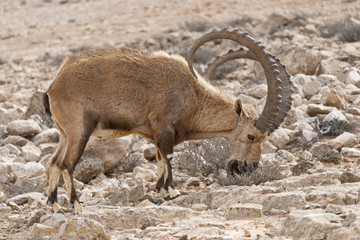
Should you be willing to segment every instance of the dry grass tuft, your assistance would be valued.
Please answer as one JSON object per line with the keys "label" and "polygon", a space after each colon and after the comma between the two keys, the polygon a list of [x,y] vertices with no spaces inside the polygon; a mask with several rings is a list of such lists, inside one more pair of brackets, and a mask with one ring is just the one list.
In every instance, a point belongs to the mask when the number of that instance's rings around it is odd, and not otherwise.
{"label": "dry grass tuft", "polygon": [[343,20],[339,20],[335,22],[331,23],[325,25],[325,29],[322,33],[322,36],[326,38],[337,37],[340,41],[345,42],[356,42],[360,41],[360,21],[358,16],[357,15],[356,19],[352,17],[349,17]]}
{"label": "dry grass tuft", "polygon": [[229,176],[228,180],[219,184],[228,185],[237,185],[241,186],[246,185],[246,186],[255,185],[253,184],[258,185],[265,182],[277,180],[281,179],[283,177],[278,167],[278,166],[275,165],[269,162],[265,162],[256,169],[255,171],[251,172],[247,172],[241,175],[230,177]]}

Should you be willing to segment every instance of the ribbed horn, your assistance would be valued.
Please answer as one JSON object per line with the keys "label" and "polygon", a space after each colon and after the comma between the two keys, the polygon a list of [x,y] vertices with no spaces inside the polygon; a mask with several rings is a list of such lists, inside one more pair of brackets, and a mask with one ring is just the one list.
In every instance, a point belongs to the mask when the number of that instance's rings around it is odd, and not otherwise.
{"label": "ribbed horn", "polygon": [[247,50],[243,49],[245,48],[241,48],[235,51],[231,49],[230,48],[229,52],[221,56],[216,57],[216,59],[209,64],[206,70],[204,75],[205,79],[210,79],[210,77],[215,70],[221,65],[229,61],[237,59],[244,58],[255,60],[256,60],[255,56],[254,55],[251,51]]}
{"label": "ribbed horn", "polygon": [[199,47],[209,41],[217,39],[230,39],[248,48],[248,51],[241,49],[226,54],[214,60],[209,66],[208,73],[225,62],[238,58],[247,58],[257,60],[263,67],[267,81],[268,89],[267,97],[264,109],[259,118],[255,123],[255,126],[263,133],[268,132],[269,134],[279,127],[286,116],[288,111],[291,107],[292,84],[288,73],[284,65],[276,58],[265,50],[264,46],[251,37],[245,32],[240,32],[236,29],[232,31],[226,29],[216,30],[204,35],[195,41],[189,51],[188,58],[188,66],[194,76],[197,77],[193,68],[193,57]]}

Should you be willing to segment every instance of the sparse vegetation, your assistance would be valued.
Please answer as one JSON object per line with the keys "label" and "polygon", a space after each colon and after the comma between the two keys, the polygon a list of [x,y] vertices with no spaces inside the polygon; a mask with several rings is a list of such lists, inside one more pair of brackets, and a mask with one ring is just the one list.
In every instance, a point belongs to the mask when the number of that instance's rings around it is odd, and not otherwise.
{"label": "sparse vegetation", "polygon": [[49,53],[45,53],[45,55],[37,60],[40,62],[44,62],[49,65],[52,66],[56,66],[56,67],[60,66],[63,61],[65,57],[64,55],[51,56]]}
{"label": "sparse vegetation", "polygon": [[327,38],[336,37],[341,41],[344,42],[355,42],[360,41],[360,21],[358,16],[355,18],[351,17],[331,23],[326,24],[325,27],[324,31],[322,32],[322,36]]}
{"label": "sparse vegetation", "polygon": [[260,165],[259,166],[255,171],[251,172],[247,172],[241,175],[237,175],[232,177],[227,178],[229,180],[221,184],[226,185],[240,185],[240,186],[244,185],[248,186],[252,185],[256,185],[260,184],[264,182],[272,181],[281,179],[283,177],[280,170],[279,171],[279,167],[269,162],[265,162],[264,164]]}
{"label": "sparse vegetation", "polygon": [[349,122],[344,120],[337,119],[329,120],[324,120],[318,117],[316,121],[314,132],[316,132],[317,136],[310,140],[305,137],[302,132],[303,131],[299,131],[294,135],[300,139],[294,143],[297,145],[301,145],[303,149],[308,149],[314,143],[318,141],[319,141],[320,137],[324,135],[333,136],[335,137],[340,135],[345,132],[347,132],[354,133],[356,130],[358,125],[357,122],[353,121]]}
{"label": "sparse vegetation", "polygon": [[198,19],[200,20],[186,21],[182,27],[182,28],[187,30],[191,32],[204,32],[210,28],[211,26],[209,22],[203,19]]}
{"label": "sparse vegetation", "polygon": [[224,164],[226,160],[230,157],[230,148],[228,143],[225,139],[221,138],[216,139],[201,141],[192,141],[184,144],[188,145],[184,151],[179,153],[176,157],[180,160],[177,160],[179,169],[183,169],[189,171],[190,176],[195,176],[201,173],[203,176],[207,176],[212,173],[217,174],[218,169],[224,169],[225,165]]}
{"label": "sparse vegetation", "polygon": [[342,158],[342,156],[338,151],[334,150],[332,151],[327,154],[326,154],[320,158],[319,159],[320,162],[330,163],[339,164]]}
{"label": "sparse vegetation", "polygon": [[336,119],[328,121],[323,120],[319,118],[317,118],[317,122],[315,131],[322,135],[338,136],[345,132],[351,132],[351,133],[355,132],[357,126],[357,122],[354,121],[350,122],[342,120]]}

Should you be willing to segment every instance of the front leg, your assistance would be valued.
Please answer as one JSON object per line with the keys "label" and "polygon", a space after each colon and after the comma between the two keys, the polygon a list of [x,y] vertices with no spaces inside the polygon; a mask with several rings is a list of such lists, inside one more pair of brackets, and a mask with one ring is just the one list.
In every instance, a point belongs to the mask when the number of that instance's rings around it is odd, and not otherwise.
{"label": "front leg", "polygon": [[[156,187],[159,191],[161,197],[165,198],[170,197],[171,199],[176,197],[181,194],[172,186],[172,171],[170,162],[171,158],[170,160],[167,156],[173,153],[173,148],[175,141],[175,132],[173,128],[168,124],[167,127],[158,127],[155,120],[153,128],[155,135],[155,144],[157,152],[156,156],[157,160],[157,180]],[[168,195],[167,190],[169,193]]]}

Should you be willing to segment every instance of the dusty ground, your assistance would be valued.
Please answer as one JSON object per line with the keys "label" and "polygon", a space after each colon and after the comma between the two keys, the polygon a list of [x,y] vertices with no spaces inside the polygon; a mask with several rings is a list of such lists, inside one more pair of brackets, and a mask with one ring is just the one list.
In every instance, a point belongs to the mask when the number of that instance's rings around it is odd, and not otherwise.
{"label": "dusty ground", "polygon": [[310,17],[320,20],[329,21],[357,13],[360,7],[358,1],[330,0],[313,1],[309,0],[298,0],[232,1],[228,0],[218,1],[201,0],[197,1],[186,0],[178,1],[141,0],[136,2],[111,0],[107,1],[80,1],[74,0],[64,1],[56,0],[50,1],[28,0],[20,1],[1,1],[0,6],[0,38],[1,42],[0,46],[1,58],[8,59],[36,59],[48,52],[52,55],[68,54],[70,49],[74,49],[85,46],[97,47],[110,46],[118,47],[138,39],[145,39],[150,36],[163,35],[178,31],[179,27],[185,23],[202,19],[217,27],[219,26],[226,27],[228,22],[246,15],[255,18],[263,19],[273,13],[278,13]]}
{"label": "dusty ground", "polygon": [[[60,225],[70,219],[81,225],[85,221],[102,225],[95,232],[104,239],[326,239],[360,239],[360,208],[358,203],[360,198],[360,178],[358,157],[341,160],[340,164],[322,163],[314,156],[307,158],[297,146],[289,144],[284,152],[276,148],[277,152],[263,157],[264,161],[276,162],[283,175],[281,180],[268,182],[258,186],[222,186],[213,175],[199,176],[186,184],[191,174],[175,166],[176,185],[185,196],[158,206],[146,201],[129,201],[118,207],[113,199],[122,200],[116,193],[123,191],[124,183],[132,191],[144,185],[145,193],[154,180],[144,183],[135,182],[132,175],[118,169],[113,173],[105,175],[101,174],[89,184],[80,184],[84,212],[75,217],[72,213],[52,214],[46,211],[45,196],[27,196],[29,203],[14,205],[0,194],[0,239],[65,239],[73,236],[71,230],[58,235]],[[178,53],[189,46],[185,40],[199,36],[199,32],[188,30],[193,27],[206,25],[208,29],[223,27],[247,17],[259,22],[252,33],[251,24],[244,24],[245,29],[259,38],[273,50],[286,57],[287,46],[294,46],[318,53],[319,58],[335,58],[346,62],[358,72],[360,68],[360,44],[343,44],[332,38],[324,39],[316,31],[326,24],[352,16],[359,16],[360,0],[265,0],[261,1],[225,0],[221,1],[199,0],[164,1],[158,0],[123,1],[107,0],[30,0],[12,1],[8,0],[0,2],[0,130],[4,129],[9,122],[22,117],[27,108],[30,97],[36,89],[45,90],[55,76],[62,59],[67,55],[85,48],[133,46],[138,48],[161,49]],[[358,109],[360,104],[349,97],[359,95],[357,85],[349,87],[347,105],[341,110],[351,120],[359,121],[360,110],[348,110],[352,107]],[[254,78],[257,72],[251,65],[245,73],[230,76],[217,83],[237,94],[247,94],[247,89],[237,85],[236,77],[250,72]],[[321,97],[313,98],[299,94],[295,99],[298,103],[290,121],[294,125],[298,112],[305,111],[308,104],[319,104]],[[284,31],[277,29],[275,35],[267,28],[282,22],[287,16],[295,27],[289,30],[287,24]],[[128,152],[141,154],[147,143],[131,137],[132,147]],[[317,66],[312,70],[299,66],[311,80],[318,80],[322,70]],[[304,160],[312,163],[311,167],[303,167],[301,176],[294,176],[293,167]],[[309,59],[287,60],[287,65],[299,65]],[[185,145],[177,149],[178,160],[187,155],[181,155],[185,148],[195,146]],[[155,171],[155,163],[145,162],[140,166]],[[23,151],[17,155],[16,162],[25,163]],[[14,175],[8,174],[11,182],[21,183]],[[256,88],[255,82],[245,82],[250,89]],[[91,239],[83,231],[78,239]],[[280,16],[273,25],[270,16]],[[330,142],[333,138],[322,138],[322,142]],[[336,87],[325,81],[322,86]],[[66,204],[64,190],[59,191]],[[42,226],[53,226],[50,230],[39,228]],[[291,73],[295,76],[298,72],[294,66]],[[34,230],[33,223],[42,223]],[[359,145],[354,144],[352,149],[359,150]],[[359,141],[359,131],[353,137]],[[108,236],[101,235],[104,228]],[[283,46],[282,39],[288,39]],[[1,142],[2,151],[6,145]]]}

